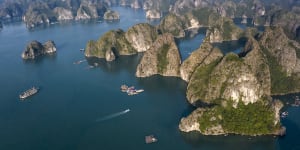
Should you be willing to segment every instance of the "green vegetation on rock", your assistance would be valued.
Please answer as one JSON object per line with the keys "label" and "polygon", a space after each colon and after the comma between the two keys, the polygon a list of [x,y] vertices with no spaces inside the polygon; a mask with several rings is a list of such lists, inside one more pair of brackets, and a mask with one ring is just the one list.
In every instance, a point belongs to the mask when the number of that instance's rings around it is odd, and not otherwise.
{"label": "green vegetation on rock", "polygon": [[129,55],[136,54],[137,52],[131,45],[127,40],[125,37],[125,33],[123,30],[119,29],[120,30],[112,30],[106,33],[97,41],[89,41],[87,44],[85,54],[88,57],[92,57],[105,58],[106,52],[112,50],[115,55]]}
{"label": "green vegetation on rock", "polygon": [[290,93],[291,92],[296,90],[294,89],[299,89],[300,82],[298,78],[294,76],[287,76],[287,74],[286,73],[282,71],[282,67],[279,64],[275,57],[271,55],[269,51],[264,48],[262,48],[268,60],[268,64],[270,69],[271,75],[271,90],[272,94]]}
{"label": "green vegetation on rock", "polygon": [[160,49],[159,51],[158,49],[157,58],[159,63],[157,63],[157,65],[158,73],[163,74],[163,73],[165,70],[169,62],[168,61],[167,56],[170,46],[169,44],[163,44],[163,45]]}
{"label": "green vegetation on rock", "polygon": [[226,133],[232,133],[246,135],[258,135],[271,134],[280,128],[280,123],[274,125],[274,111],[271,105],[262,103],[264,102],[259,102],[251,104],[246,105],[242,103],[244,102],[239,102],[236,108],[232,106],[233,101],[228,100],[226,106],[227,107],[217,106],[210,109],[206,109],[202,116],[198,119],[200,126],[200,131],[203,132],[212,127],[217,125],[221,125]]}

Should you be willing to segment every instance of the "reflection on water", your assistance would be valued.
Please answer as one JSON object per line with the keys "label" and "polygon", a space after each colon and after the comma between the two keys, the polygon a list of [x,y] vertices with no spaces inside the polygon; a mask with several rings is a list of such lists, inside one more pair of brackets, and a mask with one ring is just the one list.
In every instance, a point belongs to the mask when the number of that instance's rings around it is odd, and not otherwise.
{"label": "reflection on water", "polygon": [[181,135],[185,142],[192,146],[193,147],[199,149],[241,149],[245,150],[262,149],[275,150],[276,148],[275,144],[273,143],[278,139],[271,136],[250,137],[250,136],[231,135],[225,136],[224,135],[218,136],[208,136],[202,135],[197,132],[191,132],[189,133],[181,132]]}

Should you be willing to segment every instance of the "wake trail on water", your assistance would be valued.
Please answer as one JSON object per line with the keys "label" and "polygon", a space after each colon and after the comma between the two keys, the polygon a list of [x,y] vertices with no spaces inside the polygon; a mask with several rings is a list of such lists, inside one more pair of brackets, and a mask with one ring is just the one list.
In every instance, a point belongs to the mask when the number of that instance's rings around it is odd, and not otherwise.
{"label": "wake trail on water", "polygon": [[96,119],[96,122],[100,122],[112,119],[118,117],[122,115],[124,115],[129,112],[130,112],[130,109],[126,109],[126,110],[119,112],[111,114],[101,118]]}

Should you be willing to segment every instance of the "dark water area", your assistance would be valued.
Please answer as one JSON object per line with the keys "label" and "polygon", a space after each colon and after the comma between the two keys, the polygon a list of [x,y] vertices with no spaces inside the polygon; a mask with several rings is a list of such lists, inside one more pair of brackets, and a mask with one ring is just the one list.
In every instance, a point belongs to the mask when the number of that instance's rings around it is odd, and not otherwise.
{"label": "dark water area", "polygon": [[[96,40],[108,30],[120,28],[124,30],[137,23],[148,22],[143,12],[121,7],[113,7],[121,13],[121,21],[112,23],[99,22],[55,24],[45,28],[28,31],[23,23],[8,24],[0,33],[0,83],[1,87],[0,94],[0,150],[89,150],[102,149],[106,150],[129,149],[156,149],[191,150],[204,149],[209,150],[226,149],[255,149],[259,150],[272,149],[299,149],[298,143],[300,120],[298,116],[300,112],[299,108],[290,107],[284,108],[289,111],[289,116],[282,121],[287,128],[287,135],[281,139],[267,136],[259,137],[251,137],[230,135],[226,136],[204,136],[197,133],[183,133],[178,130],[180,119],[191,113],[195,108],[188,104],[185,97],[186,83],[178,78],[155,76],[147,78],[135,78],[135,71],[137,64],[141,58],[141,54],[130,56],[119,57],[115,62],[108,63],[98,59],[93,58],[76,65],[72,63],[81,60],[87,60],[79,49],[84,48],[88,40],[92,39]],[[41,57],[33,61],[23,61],[20,56],[27,43],[33,40],[44,42],[50,39],[55,41],[58,52],[54,55]],[[199,34],[192,38],[188,38],[179,42],[179,46],[185,58],[195,49],[200,46],[204,34]],[[139,89],[145,89],[143,93],[134,96],[130,96],[119,91],[122,84],[132,85]],[[38,86],[42,89],[35,95],[23,101],[18,98],[19,94],[32,86]],[[150,144],[145,144],[144,137],[152,133],[158,138],[158,142]],[[294,96],[282,96],[282,99],[290,99]],[[128,112],[124,113],[128,108]]]}
{"label": "dark water area", "polygon": [[217,47],[223,52],[221,53],[226,54],[232,52],[238,54],[242,52],[244,47],[246,43],[247,42],[242,40],[238,40],[236,41],[225,41],[221,43],[213,43],[214,48],[215,47]]}

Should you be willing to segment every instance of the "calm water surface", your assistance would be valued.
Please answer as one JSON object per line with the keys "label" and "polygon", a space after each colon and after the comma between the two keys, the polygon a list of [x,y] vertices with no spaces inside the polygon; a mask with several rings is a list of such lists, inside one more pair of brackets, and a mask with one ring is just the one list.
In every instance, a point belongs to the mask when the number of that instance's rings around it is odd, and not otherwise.
{"label": "calm water surface", "polygon": [[[78,50],[85,47],[86,42],[90,39],[97,39],[108,30],[120,28],[125,29],[139,22],[147,22],[143,10],[135,11],[131,9],[118,7],[113,8],[121,13],[121,22],[110,23],[102,22],[56,24],[44,29],[38,29],[34,31],[28,31],[22,23],[6,25],[0,33],[0,83],[1,87],[0,94],[0,150],[95,150],[101,149],[105,150],[126,149],[172,149],[176,150],[201,149],[211,150],[224,149],[255,149],[259,150],[274,149],[299,149],[298,139],[300,135],[300,120],[298,116],[300,112],[298,108],[286,108],[291,114],[282,122],[287,126],[288,135],[282,138],[262,137],[251,138],[240,136],[202,136],[196,133],[182,133],[177,129],[180,118],[190,113],[194,108],[187,103],[185,96],[186,83],[177,78],[165,78],[158,76],[143,79],[139,79],[134,76],[136,66],[142,55],[122,57],[111,63],[106,63],[96,59],[88,59],[88,61],[75,66],[72,62],[85,59],[83,53]],[[54,40],[58,49],[57,54],[40,58],[34,61],[23,61],[20,56],[27,43],[34,39],[43,42],[50,39]],[[199,34],[195,38],[182,40],[178,43],[184,60],[188,57],[188,53],[199,47],[205,34]],[[142,88],[146,91],[136,96],[128,96],[118,90],[122,84],[134,85],[138,88]],[[18,99],[18,94],[34,85],[41,87],[40,92],[23,102]],[[158,139],[158,143],[145,144],[144,135],[154,134]],[[100,65],[95,68],[88,68],[96,62]],[[294,95],[282,97],[290,100]],[[131,110],[126,113],[121,112],[127,109]]]}

